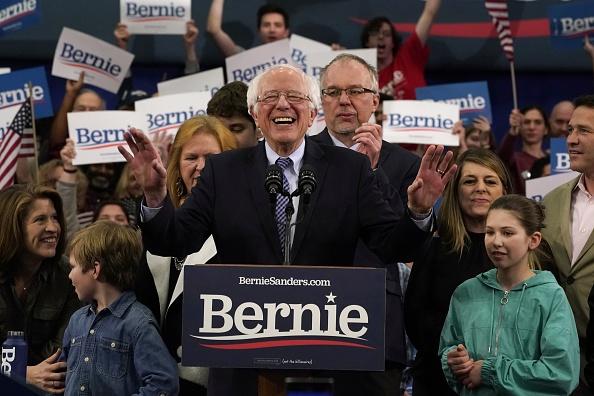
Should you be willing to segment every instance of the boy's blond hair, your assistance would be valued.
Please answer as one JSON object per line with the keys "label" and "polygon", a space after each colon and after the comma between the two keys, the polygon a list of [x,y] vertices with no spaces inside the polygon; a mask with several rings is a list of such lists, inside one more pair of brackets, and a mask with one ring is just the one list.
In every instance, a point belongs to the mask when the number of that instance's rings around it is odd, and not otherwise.
{"label": "boy's blond hair", "polygon": [[93,268],[96,262],[101,263],[101,269],[99,280],[115,287],[122,291],[132,290],[134,287],[137,269],[142,253],[142,244],[139,232],[131,227],[117,224],[109,221],[98,221],[76,233],[70,243],[69,252],[81,267],[84,273]]}

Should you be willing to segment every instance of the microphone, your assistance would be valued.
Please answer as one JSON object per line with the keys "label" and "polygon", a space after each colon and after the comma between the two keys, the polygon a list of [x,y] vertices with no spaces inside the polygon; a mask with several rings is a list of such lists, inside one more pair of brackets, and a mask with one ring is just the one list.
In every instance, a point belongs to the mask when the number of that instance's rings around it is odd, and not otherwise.
{"label": "microphone", "polygon": [[266,173],[264,184],[265,188],[268,193],[270,197],[271,202],[275,202],[277,193],[282,193],[283,189],[283,184],[282,180],[283,174],[282,169],[277,164],[272,164],[267,168]]}
{"label": "microphone", "polygon": [[316,190],[317,186],[317,181],[315,173],[315,169],[309,165],[304,164],[301,169],[299,173],[298,182],[298,189],[304,201],[304,205],[308,205],[312,193]]}

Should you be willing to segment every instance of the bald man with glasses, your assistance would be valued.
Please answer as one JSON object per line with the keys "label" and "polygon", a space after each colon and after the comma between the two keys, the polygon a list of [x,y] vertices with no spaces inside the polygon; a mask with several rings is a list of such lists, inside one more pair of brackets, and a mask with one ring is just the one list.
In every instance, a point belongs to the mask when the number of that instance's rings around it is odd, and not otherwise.
{"label": "bald man with glasses", "polygon": [[[403,215],[407,204],[407,189],[416,177],[420,164],[420,158],[397,145],[382,140],[382,126],[368,121],[379,105],[378,83],[376,70],[361,58],[350,54],[343,54],[338,56],[323,69],[320,77],[321,91],[321,102],[327,127],[319,134],[310,138],[318,143],[351,149],[367,156],[375,173],[377,186],[397,214]],[[385,262],[370,250],[363,241],[359,240],[355,254],[354,265],[376,267],[384,265],[387,269],[386,292],[386,370],[382,373],[374,373],[374,381],[388,393],[390,389],[398,389],[402,369],[406,363],[406,347],[404,334],[403,295],[400,284],[400,273],[396,262]]]}

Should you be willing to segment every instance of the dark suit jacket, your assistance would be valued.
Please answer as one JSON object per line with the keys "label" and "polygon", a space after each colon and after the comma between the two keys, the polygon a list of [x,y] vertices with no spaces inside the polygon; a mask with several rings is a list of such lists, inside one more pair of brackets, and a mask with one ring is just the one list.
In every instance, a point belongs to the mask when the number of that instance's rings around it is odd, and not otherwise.
{"label": "dark suit jacket", "polygon": [[[273,264],[282,263],[283,257],[270,201],[264,188],[264,183],[267,160],[263,143],[253,148],[231,151],[209,157],[199,183],[182,207],[175,211],[168,199],[155,217],[142,225],[144,244],[152,253],[164,256],[183,256],[198,250],[211,233],[214,237],[220,263]],[[318,144],[306,138],[304,162],[316,170],[318,187],[312,195],[310,206],[303,219],[296,227],[292,252],[292,263],[304,265],[352,265],[358,240],[362,239],[385,263],[411,259],[416,249],[422,245],[428,234],[420,230],[408,216],[400,218],[394,213],[377,188],[374,175],[365,156],[348,150]],[[209,395],[250,395],[256,392],[254,371],[212,369],[209,383]]]}
{"label": "dark suit jacket", "polygon": [[[387,267],[386,292],[386,360],[406,364],[406,349],[404,333],[403,294],[401,288],[398,267],[395,262],[382,262],[365,244],[359,241],[355,255],[355,265],[375,267],[383,266]],[[396,144],[383,141],[377,169],[375,173],[378,186],[394,211],[400,215],[404,215],[407,199],[407,188],[415,180],[420,164],[420,158]],[[320,134],[314,136],[310,139],[321,144],[335,146],[326,127]]]}

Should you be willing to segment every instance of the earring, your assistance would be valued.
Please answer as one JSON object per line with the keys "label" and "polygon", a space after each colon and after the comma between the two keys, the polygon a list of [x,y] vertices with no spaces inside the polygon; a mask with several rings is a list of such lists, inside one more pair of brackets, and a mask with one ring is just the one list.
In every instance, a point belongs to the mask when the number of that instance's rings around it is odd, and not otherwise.
{"label": "earring", "polygon": [[180,198],[186,195],[186,190],[185,186],[181,177],[178,177],[178,178],[175,184],[176,194],[178,198]]}

